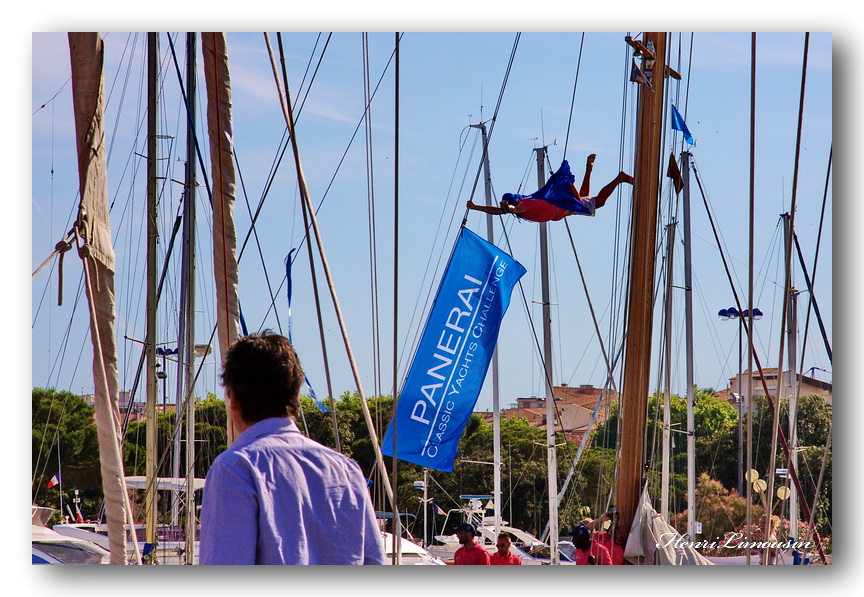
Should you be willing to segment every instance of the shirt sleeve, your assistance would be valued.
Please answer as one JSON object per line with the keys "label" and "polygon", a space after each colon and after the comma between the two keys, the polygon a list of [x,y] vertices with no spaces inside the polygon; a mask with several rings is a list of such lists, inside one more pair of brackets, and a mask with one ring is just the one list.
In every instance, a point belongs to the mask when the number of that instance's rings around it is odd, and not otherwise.
{"label": "shirt sleeve", "polygon": [[256,558],[258,519],[258,498],[254,485],[249,477],[242,474],[236,469],[217,459],[208,472],[204,492],[201,514],[201,525],[199,563],[203,565],[244,565],[256,563]]}

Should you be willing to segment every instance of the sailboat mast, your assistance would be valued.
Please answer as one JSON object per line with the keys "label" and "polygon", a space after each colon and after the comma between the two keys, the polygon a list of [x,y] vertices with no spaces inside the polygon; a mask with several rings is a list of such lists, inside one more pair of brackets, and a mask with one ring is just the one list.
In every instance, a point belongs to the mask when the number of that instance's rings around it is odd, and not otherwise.
{"label": "sailboat mast", "polygon": [[185,546],[186,564],[190,565],[194,563],[194,544],[196,524],[195,491],[195,402],[194,398],[195,356],[194,346],[195,330],[195,255],[196,193],[195,189],[197,168],[195,132],[196,122],[196,70],[197,37],[195,33],[187,33],[187,90],[189,117],[187,122],[184,218],[183,258],[182,267],[183,288],[182,297],[183,321],[181,327],[184,333],[181,344],[183,352],[178,351],[184,365],[184,392],[178,396],[185,396],[186,414],[186,477]]}
{"label": "sailboat mast", "polygon": [[[551,565],[559,564],[559,558],[557,549],[558,539],[557,460],[555,441],[555,408],[552,388],[553,368],[551,338],[551,306],[549,292],[548,249],[547,223],[539,223],[540,241],[541,275],[544,349],[544,370],[546,414],[547,455],[549,511],[549,538]],[[535,148],[537,155],[538,188],[542,188],[546,180],[544,164],[545,165],[546,147]]]}
{"label": "sailboat mast", "polygon": [[641,55],[643,72],[652,86],[640,85],[631,243],[630,276],[626,341],[626,350],[620,406],[623,442],[620,451],[620,471],[617,495],[617,503],[621,524],[629,528],[637,510],[641,493],[645,456],[644,442],[651,357],[653,309],[654,252],[658,214],[659,175],[666,41],[666,33],[647,32],[642,36],[648,52]]}
{"label": "sailboat mast", "polygon": [[[798,442],[797,431],[798,383],[797,362],[797,313],[798,291],[793,288],[789,292],[790,308],[788,312],[788,351],[790,384],[789,407],[789,444],[790,452],[789,457],[794,468],[798,471],[797,446]],[[789,536],[798,539],[798,495],[795,485],[791,483],[789,502]]]}
{"label": "sailboat mast", "polygon": [[662,434],[661,514],[664,521],[669,522],[669,499],[671,424],[671,393],[672,317],[673,261],[675,225],[674,219],[667,227],[667,245],[666,256],[667,266],[664,341],[665,348],[664,399]]}
{"label": "sailboat mast", "polygon": [[148,36],[148,100],[147,123],[148,128],[147,147],[147,265],[146,278],[147,296],[146,311],[147,365],[146,388],[146,457],[145,472],[147,480],[145,498],[145,515],[146,541],[151,544],[156,542],[156,471],[157,426],[156,401],[157,397],[156,366],[156,320],[157,312],[156,297],[157,279],[156,275],[157,243],[158,232],[157,225],[157,187],[158,161],[157,149],[158,84],[158,33],[150,32]]}
{"label": "sailboat mast", "polygon": [[[496,537],[500,533],[501,521],[501,506],[503,502],[501,492],[501,435],[500,412],[498,351],[497,344],[493,352],[491,364],[492,386],[493,440],[493,466],[494,470],[493,495],[495,530]],[[482,140],[485,196],[487,206],[493,206],[491,183],[491,176],[488,152],[488,138],[486,126],[482,122],[477,125],[470,126],[480,128]],[[493,215],[487,213],[487,240],[494,245]]]}
{"label": "sailboat mast", "polygon": [[[787,311],[787,346],[789,370],[789,408],[788,412],[789,428],[788,440],[789,444],[789,460],[796,471],[798,467],[797,450],[797,417],[798,395],[797,354],[797,307],[798,291],[790,285],[788,291],[789,307]],[[791,484],[789,499],[789,536],[798,538],[798,496],[795,485]],[[783,215],[785,244],[791,247],[791,218],[788,213]],[[783,380],[782,367],[778,379]],[[787,261],[787,266],[791,268],[791,261]]]}
{"label": "sailboat mast", "polygon": [[687,459],[687,532],[691,541],[695,541],[695,424],[694,405],[695,397],[694,374],[694,350],[692,287],[692,269],[690,191],[690,154],[682,151],[681,158],[683,166],[683,208],[685,319],[686,371],[687,400],[686,405]]}

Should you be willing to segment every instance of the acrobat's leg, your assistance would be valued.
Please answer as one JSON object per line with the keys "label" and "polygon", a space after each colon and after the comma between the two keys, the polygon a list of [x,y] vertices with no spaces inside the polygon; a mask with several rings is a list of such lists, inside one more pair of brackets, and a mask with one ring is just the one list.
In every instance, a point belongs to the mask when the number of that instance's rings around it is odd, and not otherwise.
{"label": "acrobat's leg", "polygon": [[632,185],[635,179],[622,171],[609,183],[601,189],[595,200],[595,209],[598,209],[605,205],[606,202],[618,185],[622,183],[628,183]]}
{"label": "acrobat's leg", "polygon": [[596,154],[590,154],[587,158],[585,172],[579,193],[582,198],[586,198],[590,196],[590,178],[596,156]]}

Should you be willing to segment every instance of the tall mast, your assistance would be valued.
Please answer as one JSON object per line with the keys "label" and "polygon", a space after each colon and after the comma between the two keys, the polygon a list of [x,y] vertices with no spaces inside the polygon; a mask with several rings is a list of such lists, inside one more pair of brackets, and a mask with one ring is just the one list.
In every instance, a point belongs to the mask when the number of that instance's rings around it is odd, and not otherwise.
{"label": "tall mast", "polygon": [[[552,388],[553,372],[551,337],[551,308],[549,292],[548,253],[547,223],[539,223],[540,239],[541,274],[544,350],[544,370],[546,415],[547,456],[549,509],[549,538],[551,565],[560,564],[557,547],[558,543],[557,461],[555,442],[555,408]],[[535,148],[537,155],[538,188],[542,188],[546,180],[544,164],[545,163],[546,147]]]}
{"label": "tall mast", "polygon": [[157,225],[157,185],[158,165],[157,161],[158,71],[158,33],[150,32],[148,36],[148,99],[147,120],[148,126],[147,149],[147,267],[146,278],[147,296],[146,311],[147,365],[146,388],[146,457],[145,472],[146,476],[145,513],[146,541],[152,544],[156,542],[156,490],[157,486],[156,475],[157,426],[156,401],[157,397],[156,372],[156,318],[157,314],[156,293],[157,282],[156,275],[156,257],[158,232]]}
{"label": "tall mast", "polygon": [[[789,307],[787,311],[787,346],[789,370],[789,408],[788,412],[789,426],[789,458],[796,471],[798,467],[797,452],[797,416],[798,394],[797,355],[797,304],[798,292],[795,288],[790,286],[788,290]],[[798,495],[794,484],[790,484],[789,509],[789,536],[797,539],[798,505]],[[786,238],[786,245],[791,247],[791,235],[792,237],[790,214],[783,214],[784,224],[784,234]],[[778,379],[783,380],[782,367]],[[791,268],[791,263],[787,261],[787,266]]]}
{"label": "tall mast", "polygon": [[181,304],[183,311],[180,328],[183,332],[180,345],[183,350],[177,352],[184,364],[184,391],[178,394],[178,398],[185,397],[186,415],[186,478],[185,545],[186,565],[194,564],[194,544],[196,524],[195,491],[195,411],[194,386],[195,352],[194,348],[195,328],[195,277],[196,171],[196,144],[195,140],[196,114],[196,70],[197,38],[195,33],[187,33],[187,90],[189,117],[187,123],[184,217],[183,224],[183,251]]}
{"label": "tall mast", "polygon": [[669,484],[670,472],[671,394],[672,318],[673,260],[675,224],[674,220],[666,226],[667,232],[667,248],[666,255],[667,265],[664,340],[665,349],[664,400],[662,434],[661,514],[664,521],[669,522]]}
{"label": "tall mast", "polygon": [[[692,270],[690,192],[690,154],[683,151],[681,155],[683,166],[683,196],[684,265],[685,311],[686,373],[687,396],[686,401],[687,463],[687,533],[691,541],[695,541],[695,426],[694,405],[695,397],[694,374],[694,349],[692,286]],[[739,335],[739,365],[740,363],[740,333]],[[740,437],[740,408],[739,410],[739,439]]]}
{"label": "tall mast", "polygon": [[665,33],[652,33],[643,35],[645,50],[641,55],[643,72],[652,86],[640,85],[631,242],[630,276],[626,341],[626,350],[620,406],[623,438],[620,453],[620,470],[617,499],[621,524],[629,529],[639,504],[645,460],[644,443],[651,356],[653,309],[654,251],[658,213],[658,195],[664,83]]}
{"label": "tall mast", "polygon": [[[501,521],[501,506],[503,502],[501,492],[501,436],[500,415],[498,354],[497,344],[493,352],[491,364],[492,386],[493,434],[493,466],[494,470],[493,495],[495,530],[496,537],[500,533]],[[493,206],[490,169],[488,151],[488,139],[486,126],[482,122],[471,127],[480,128],[482,139],[485,197],[487,206]],[[487,226],[487,240],[494,245],[493,217],[491,213],[486,215]]]}

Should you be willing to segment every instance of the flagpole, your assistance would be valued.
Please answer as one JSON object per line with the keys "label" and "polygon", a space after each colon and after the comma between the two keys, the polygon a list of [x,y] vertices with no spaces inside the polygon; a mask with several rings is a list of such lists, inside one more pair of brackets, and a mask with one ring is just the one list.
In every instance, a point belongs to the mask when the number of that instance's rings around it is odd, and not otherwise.
{"label": "flagpole", "polygon": [[58,475],[57,473],[58,481],[59,492],[60,506],[60,513],[63,517],[63,502],[62,479],[60,451],[59,430],[59,426],[56,431],[57,441]]}

